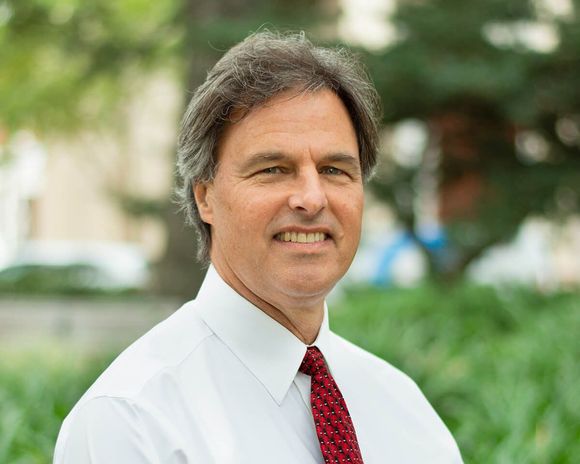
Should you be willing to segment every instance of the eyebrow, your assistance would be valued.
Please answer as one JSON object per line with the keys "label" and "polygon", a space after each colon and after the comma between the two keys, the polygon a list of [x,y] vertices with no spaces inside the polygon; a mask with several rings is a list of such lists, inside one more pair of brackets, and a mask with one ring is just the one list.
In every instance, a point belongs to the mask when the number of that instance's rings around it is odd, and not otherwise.
{"label": "eyebrow", "polygon": [[[281,152],[259,152],[251,155],[241,166],[241,171],[247,171],[266,163],[273,162],[277,162],[291,160],[290,156]],[[334,162],[335,163],[343,163],[347,164],[352,168],[358,171],[361,169],[359,159],[351,154],[340,152],[336,153],[331,153],[322,157],[320,161],[322,163]]]}
{"label": "eyebrow", "polygon": [[322,158],[324,162],[344,163],[347,164],[352,168],[356,169],[358,172],[361,169],[359,157],[346,153],[338,152],[340,153],[332,153]]}
{"label": "eyebrow", "polygon": [[252,169],[255,167],[266,163],[273,162],[283,161],[289,158],[288,156],[280,152],[264,152],[260,153],[251,154],[250,157],[242,163],[241,168],[242,171],[247,171]]}

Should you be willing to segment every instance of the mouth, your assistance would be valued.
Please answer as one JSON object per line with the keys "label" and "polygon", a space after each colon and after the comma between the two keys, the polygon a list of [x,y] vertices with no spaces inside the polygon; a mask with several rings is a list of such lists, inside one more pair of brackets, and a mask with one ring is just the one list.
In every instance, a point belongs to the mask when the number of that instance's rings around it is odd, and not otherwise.
{"label": "mouth", "polygon": [[301,243],[313,243],[322,242],[330,238],[328,234],[321,232],[308,233],[300,232],[288,232],[282,232],[275,235],[273,239],[284,242]]}

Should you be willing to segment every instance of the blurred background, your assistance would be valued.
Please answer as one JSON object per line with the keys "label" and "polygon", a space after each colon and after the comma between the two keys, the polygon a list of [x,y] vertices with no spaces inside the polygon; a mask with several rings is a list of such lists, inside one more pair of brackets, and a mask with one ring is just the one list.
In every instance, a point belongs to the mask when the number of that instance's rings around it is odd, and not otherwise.
{"label": "blurred background", "polygon": [[380,164],[368,188],[362,244],[350,271],[331,296],[332,329],[409,373],[425,392],[456,437],[466,463],[575,463],[580,461],[580,300],[580,0],[305,0],[283,1],[249,0],[0,0],[0,463],[49,463],[61,419],[117,352],[195,295],[205,271],[195,263],[195,238],[174,205],[175,143],[179,119],[193,91],[225,49],[258,29],[303,30],[316,44],[347,46],[360,55],[383,100]]}

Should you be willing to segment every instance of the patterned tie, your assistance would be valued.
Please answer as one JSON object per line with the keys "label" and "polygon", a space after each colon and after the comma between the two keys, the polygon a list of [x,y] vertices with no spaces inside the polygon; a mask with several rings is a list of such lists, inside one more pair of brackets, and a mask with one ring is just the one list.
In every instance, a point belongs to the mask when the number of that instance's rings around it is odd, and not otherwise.
{"label": "patterned tie", "polygon": [[311,382],[311,406],[324,463],[363,463],[354,427],[345,402],[335,381],[328,371],[322,354],[317,347],[308,347],[306,354],[299,369],[303,373],[312,377]]}

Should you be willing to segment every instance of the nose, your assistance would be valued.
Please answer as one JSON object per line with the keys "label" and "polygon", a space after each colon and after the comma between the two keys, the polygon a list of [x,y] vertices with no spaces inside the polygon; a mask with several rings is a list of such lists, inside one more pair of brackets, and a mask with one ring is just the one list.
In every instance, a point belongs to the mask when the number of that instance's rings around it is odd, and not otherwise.
{"label": "nose", "polygon": [[321,181],[320,175],[316,169],[312,169],[299,175],[294,190],[290,196],[288,202],[291,210],[299,212],[308,216],[314,216],[322,210],[328,205],[328,201],[325,189]]}

